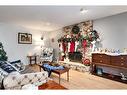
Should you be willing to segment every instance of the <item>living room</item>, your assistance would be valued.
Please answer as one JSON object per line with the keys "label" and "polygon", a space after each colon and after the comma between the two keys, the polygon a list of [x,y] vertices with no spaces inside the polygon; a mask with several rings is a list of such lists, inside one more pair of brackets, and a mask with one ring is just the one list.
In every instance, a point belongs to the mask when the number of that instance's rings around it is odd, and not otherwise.
{"label": "living room", "polygon": [[[23,66],[19,68],[19,73],[10,71],[11,73],[6,74],[6,76],[1,78],[1,89],[50,89],[66,89],[70,90],[83,89],[127,89],[127,73],[126,65],[127,59],[126,55],[127,53],[126,37],[127,11],[127,6],[0,6],[0,43],[1,41],[0,47],[1,51],[0,52],[1,69],[4,63],[15,68],[13,65],[15,62],[17,67],[21,62]],[[52,58],[45,59],[50,56]],[[2,72],[1,76],[4,74]]]}

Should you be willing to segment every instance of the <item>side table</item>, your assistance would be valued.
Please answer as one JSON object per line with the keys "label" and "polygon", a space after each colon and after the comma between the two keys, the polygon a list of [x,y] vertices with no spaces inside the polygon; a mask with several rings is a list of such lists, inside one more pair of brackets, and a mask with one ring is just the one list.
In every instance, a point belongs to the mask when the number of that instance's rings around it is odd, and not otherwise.
{"label": "side table", "polygon": [[32,64],[33,61],[35,65],[37,62],[37,56],[35,55],[31,55],[33,56],[27,56],[29,60],[31,66]]}

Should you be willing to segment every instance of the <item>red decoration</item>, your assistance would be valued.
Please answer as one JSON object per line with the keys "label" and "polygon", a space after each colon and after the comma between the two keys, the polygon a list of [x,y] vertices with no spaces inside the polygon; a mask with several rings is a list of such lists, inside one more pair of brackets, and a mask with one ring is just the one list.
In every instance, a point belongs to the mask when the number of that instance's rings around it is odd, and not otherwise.
{"label": "red decoration", "polygon": [[75,42],[70,42],[70,52],[74,52],[75,50]]}
{"label": "red decoration", "polygon": [[84,49],[85,48],[87,47],[87,43],[86,38],[85,40],[83,40],[82,44]]}
{"label": "red decoration", "polygon": [[89,59],[85,59],[83,62],[84,65],[90,65],[90,60]]}

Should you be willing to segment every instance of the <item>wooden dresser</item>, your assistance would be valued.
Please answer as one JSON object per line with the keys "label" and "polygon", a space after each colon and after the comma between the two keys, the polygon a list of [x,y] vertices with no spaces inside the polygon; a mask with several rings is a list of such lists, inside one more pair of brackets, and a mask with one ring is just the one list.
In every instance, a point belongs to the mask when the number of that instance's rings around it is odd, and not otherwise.
{"label": "wooden dresser", "polygon": [[[111,55],[100,53],[93,53],[92,56],[92,64],[91,65],[92,69],[91,70],[92,74],[96,74],[97,68],[97,66],[106,67],[119,69],[123,69],[123,71],[127,71],[127,55]],[[117,79],[121,81],[121,77],[120,76],[116,76],[120,78],[119,79]],[[109,75],[107,74],[103,73],[105,74],[103,75]],[[104,76],[107,77],[109,76]]]}

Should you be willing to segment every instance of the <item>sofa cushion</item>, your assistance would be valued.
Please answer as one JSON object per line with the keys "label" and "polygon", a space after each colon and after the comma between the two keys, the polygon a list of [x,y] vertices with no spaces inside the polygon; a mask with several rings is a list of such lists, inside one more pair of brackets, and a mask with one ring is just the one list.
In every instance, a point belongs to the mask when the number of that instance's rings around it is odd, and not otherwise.
{"label": "sofa cushion", "polygon": [[4,78],[4,76],[7,76],[9,74],[7,72],[0,68],[0,76]]}

